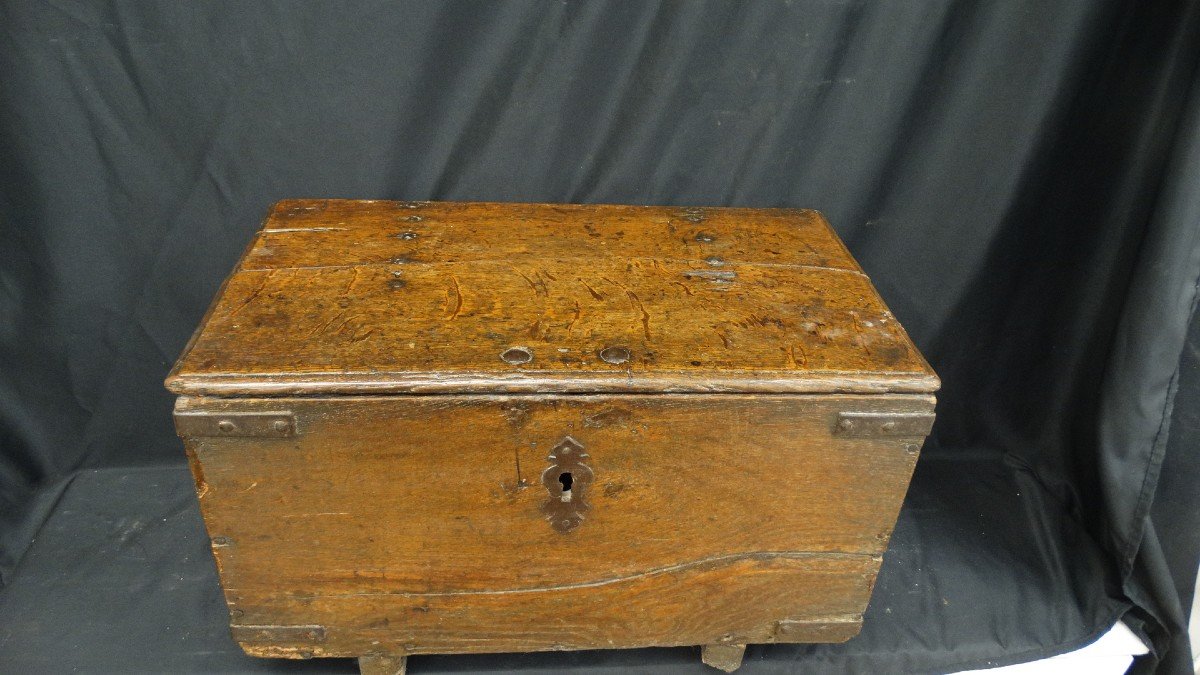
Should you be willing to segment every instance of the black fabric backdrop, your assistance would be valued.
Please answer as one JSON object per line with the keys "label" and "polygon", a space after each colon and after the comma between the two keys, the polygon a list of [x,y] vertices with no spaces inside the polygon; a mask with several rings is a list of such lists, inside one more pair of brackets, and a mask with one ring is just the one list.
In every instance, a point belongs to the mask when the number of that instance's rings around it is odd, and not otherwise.
{"label": "black fabric backdrop", "polygon": [[[931,671],[1023,660],[1080,646],[1123,616],[1154,643],[1141,669],[1190,670],[1183,624],[1200,556],[1200,383],[1195,336],[1180,362],[1200,275],[1200,8],[1196,2],[988,2],[590,3],[86,3],[0,2],[0,582],[0,669],[229,671],[288,667],[238,657],[228,638],[161,380],[271,202],[287,196],[811,207],[824,211],[943,379],[937,426],[926,447],[861,637],[843,646],[752,649],[747,670]],[[427,659],[431,669],[685,669],[690,661],[668,651]],[[169,641],[161,627],[192,626]]]}

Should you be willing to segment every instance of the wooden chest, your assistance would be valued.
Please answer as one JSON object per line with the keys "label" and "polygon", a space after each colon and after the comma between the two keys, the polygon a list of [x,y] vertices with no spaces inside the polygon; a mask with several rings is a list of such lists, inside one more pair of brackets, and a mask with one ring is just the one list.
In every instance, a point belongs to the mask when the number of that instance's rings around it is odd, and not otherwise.
{"label": "wooden chest", "polygon": [[178,397],[174,420],[184,441],[230,611],[233,636],[249,654],[272,657],[354,656],[366,671],[397,672],[410,654],[702,645],[705,662],[731,671],[747,643],[845,641],[856,634],[923,439],[931,427],[938,380],[820,213],[807,210],[301,200],[277,203],[216,300],[166,383]]}

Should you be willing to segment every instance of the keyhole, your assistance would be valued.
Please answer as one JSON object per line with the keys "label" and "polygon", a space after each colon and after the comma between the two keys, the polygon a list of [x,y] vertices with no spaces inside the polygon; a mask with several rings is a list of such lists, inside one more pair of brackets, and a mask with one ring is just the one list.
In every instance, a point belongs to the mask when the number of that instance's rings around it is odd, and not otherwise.
{"label": "keyhole", "polygon": [[570,501],[571,497],[571,491],[573,483],[573,478],[571,472],[562,472],[558,479],[562,487],[562,501]]}

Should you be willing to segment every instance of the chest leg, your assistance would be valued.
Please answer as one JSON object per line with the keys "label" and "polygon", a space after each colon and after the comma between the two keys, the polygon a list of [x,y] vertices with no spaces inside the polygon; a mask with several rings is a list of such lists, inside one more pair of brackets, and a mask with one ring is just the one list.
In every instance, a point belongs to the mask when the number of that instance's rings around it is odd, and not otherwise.
{"label": "chest leg", "polygon": [[405,675],[407,656],[361,656],[358,660],[360,675]]}
{"label": "chest leg", "polygon": [[702,662],[707,665],[726,672],[732,672],[741,666],[746,646],[742,644],[711,644],[702,646],[701,651]]}

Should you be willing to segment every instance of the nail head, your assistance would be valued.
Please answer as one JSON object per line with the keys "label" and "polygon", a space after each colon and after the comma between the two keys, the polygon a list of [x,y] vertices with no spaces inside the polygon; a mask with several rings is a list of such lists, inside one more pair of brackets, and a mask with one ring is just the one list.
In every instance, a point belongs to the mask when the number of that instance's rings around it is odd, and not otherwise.
{"label": "nail head", "polygon": [[501,353],[500,358],[505,362],[514,365],[518,365],[528,363],[533,360],[533,354],[531,350],[525,347],[516,346],[508,349]]}
{"label": "nail head", "polygon": [[612,346],[602,349],[599,353],[599,357],[608,364],[618,365],[629,361],[631,357],[631,353],[628,348],[621,346]]}

